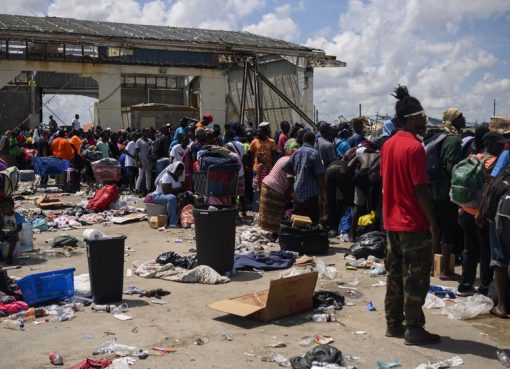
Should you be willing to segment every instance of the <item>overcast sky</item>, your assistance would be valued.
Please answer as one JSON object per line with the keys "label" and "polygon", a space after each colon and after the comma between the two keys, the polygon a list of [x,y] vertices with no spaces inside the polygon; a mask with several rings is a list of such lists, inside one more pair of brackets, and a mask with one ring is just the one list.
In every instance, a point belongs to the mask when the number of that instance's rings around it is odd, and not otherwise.
{"label": "overcast sky", "polygon": [[[389,96],[396,84],[407,84],[412,95],[418,98],[430,116],[440,117],[444,109],[455,106],[463,110],[468,121],[487,121],[492,114],[493,98],[497,99],[497,115],[510,115],[510,0],[369,0],[365,1],[319,0],[286,1],[270,0],[98,0],[91,2],[80,0],[0,0],[0,13],[69,17],[84,19],[231,30],[243,30],[319,48],[347,63],[348,68],[316,69],[314,95],[321,119],[333,120],[340,114],[349,117],[357,114],[358,104],[362,104],[364,114],[386,113],[393,114],[395,100]],[[89,107],[93,99],[59,96],[51,100],[50,107],[64,120],[71,121],[75,112],[79,112],[83,122],[90,121]]]}

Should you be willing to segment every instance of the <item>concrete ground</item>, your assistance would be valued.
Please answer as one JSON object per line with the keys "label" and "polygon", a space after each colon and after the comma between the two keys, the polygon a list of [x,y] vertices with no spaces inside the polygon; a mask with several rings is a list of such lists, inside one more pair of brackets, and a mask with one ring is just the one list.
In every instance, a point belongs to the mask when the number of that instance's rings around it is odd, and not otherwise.
{"label": "concrete ground", "polygon": [[[302,337],[320,333],[334,338],[334,345],[346,355],[358,357],[358,368],[376,368],[376,361],[396,359],[402,363],[402,368],[414,368],[430,359],[446,359],[458,355],[465,361],[464,368],[501,368],[496,358],[497,348],[510,348],[510,322],[486,316],[467,321],[451,320],[434,310],[425,310],[428,330],[442,335],[442,344],[426,347],[409,347],[404,345],[402,339],[385,338],[384,301],[385,287],[370,287],[374,283],[385,278],[372,278],[363,270],[347,271],[342,257],[348,245],[333,240],[330,252],[324,259],[339,269],[336,281],[319,280],[316,288],[344,292],[335,281],[347,282],[357,277],[360,281],[357,290],[362,296],[356,299],[345,296],[355,306],[346,306],[337,313],[337,323],[313,322],[306,320],[306,314],[295,315],[267,323],[225,315],[205,306],[210,302],[268,288],[269,281],[278,277],[280,272],[266,272],[263,276],[250,272],[241,272],[228,284],[218,285],[183,284],[155,279],[144,279],[135,275],[124,278],[124,286],[135,285],[141,289],[162,288],[171,291],[171,295],[164,297],[165,305],[157,305],[150,302],[152,298],[128,296],[124,300],[129,306],[128,314],[135,319],[128,321],[119,321],[109,314],[92,312],[90,307],[76,314],[74,320],[58,323],[28,324],[25,331],[0,330],[2,352],[0,368],[36,368],[51,367],[47,355],[52,351],[60,353],[64,358],[66,367],[92,356],[92,352],[104,342],[115,337],[119,343],[146,348],[157,346],[172,346],[178,351],[161,356],[152,355],[145,360],[138,360],[134,368],[276,368],[279,364],[261,361],[261,357],[275,351],[286,357],[303,354],[310,348],[298,346]],[[109,234],[127,234],[126,245],[133,249],[125,259],[125,269],[131,268],[134,261],[149,261],[167,250],[185,254],[195,247],[192,230],[176,230],[161,232],[149,228],[145,221],[121,226],[114,225],[107,227],[99,225],[94,228]],[[11,271],[10,275],[20,277],[33,273],[71,267],[79,274],[88,272],[85,250],[81,248],[73,256],[46,260],[36,257],[26,261],[20,270]],[[55,233],[44,232],[35,236],[35,249],[47,249],[45,241],[63,232]],[[267,349],[263,346],[281,341],[288,343],[286,348]],[[210,342],[200,346],[192,343],[196,338],[207,338]],[[82,229],[65,232],[81,239]],[[366,306],[371,299],[378,311],[369,312]],[[232,335],[233,341],[224,340],[223,334]],[[366,331],[366,335],[355,335],[353,331]],[[182,243],[175,243],[176,238],[184,239]]]}

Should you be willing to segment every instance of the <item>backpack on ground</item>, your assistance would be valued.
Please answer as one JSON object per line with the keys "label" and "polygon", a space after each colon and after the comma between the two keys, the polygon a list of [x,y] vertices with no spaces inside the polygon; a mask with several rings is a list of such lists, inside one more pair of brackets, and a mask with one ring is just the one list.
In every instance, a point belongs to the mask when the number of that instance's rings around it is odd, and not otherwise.
{"label": "backpack on ground", "polygon": [[483,192],[482,198],[482,202],[480,206],[480,214],[483,219],[487,220],[494,221],[496,216],[499,202],[502,196],[507,192],[510,187],[510,166],[508,166],[500,172],[492,181],[492,182],[485,185]]}
{"label": "backpack on ground", "polygon": [[475,155],[471,155],[457,164],[452,168],[451,179],[450,200],[455,204],[479,208],[483,187],[487,178],[485,166],[485,162],[492,156],[486,155],[482,160]]}
{"label": "backpack on ground", "polygon": [[91,210],[95,212],[101,212],[105,210],[111,206],[114,202],[118,200],[120,196],[119,196],[116,185],[106,185],[96,191],[92,199],[90,199],[87,205],[87,209]]}
{"label": "backpack on ground", "polygon": [[13,166],[0,172],[2,179],[1,183],[5,198],[6,197],[10,197],[14,192],[17,188],[19,180],[19,171],[17,167]]}
{"label": "backpack on ground", "polygon": [[434,183],[439,181],[444,177],[445,169],[441,159],[441,154],[442,144],[444,140],[448,135],[447,133],[438,133],[430,138],[424,145],[426,155],[427,165],[427,170],[428,176],[430,183]]}

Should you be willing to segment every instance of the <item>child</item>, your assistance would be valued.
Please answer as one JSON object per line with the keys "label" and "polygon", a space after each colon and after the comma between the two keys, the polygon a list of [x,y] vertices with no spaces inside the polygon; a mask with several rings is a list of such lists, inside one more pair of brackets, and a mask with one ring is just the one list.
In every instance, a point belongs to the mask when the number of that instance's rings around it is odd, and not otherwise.
{"label": "child", "polygon": [[13,265],[13,257],[15,248],[19,238],[18,234],[22,228],[22,224],[24,219],[22,215],[14,211],[14,201],[11,197],[7,197],[2,201],[1,206],[1,213],[2,225],[0,233],[0,242],[8,241],[8,251],[7,255],[6,260],[7,265]]}

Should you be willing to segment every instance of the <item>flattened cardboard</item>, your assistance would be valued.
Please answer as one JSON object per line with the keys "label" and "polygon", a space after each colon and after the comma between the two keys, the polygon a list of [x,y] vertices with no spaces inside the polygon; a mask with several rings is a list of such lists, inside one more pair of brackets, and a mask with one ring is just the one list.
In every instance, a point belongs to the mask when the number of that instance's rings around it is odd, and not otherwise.
{"label": "flattened cardboard", "polygon": [[60,199],[48,198],[47,195],[42,196],[44,197],[40,197],[35,200],[35,205],[44,210],[45,209],[52,209],[64,207],[66,205]]}
{"label": "flattened cardboard", "polygon": [[278,318],[295,314],[306,311],[311,310],[313,306],[313,296],[318,276],[317,271],[287,278],[283,278],[271,281],[269,289],[241,296],[215,302],[208,304],[208,307],[223,312],[242,317],[252,317],[264,321],[269,321]]}

